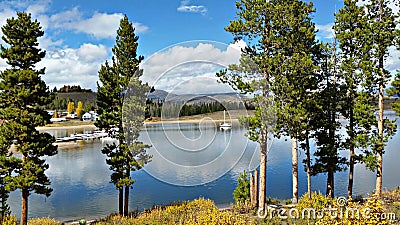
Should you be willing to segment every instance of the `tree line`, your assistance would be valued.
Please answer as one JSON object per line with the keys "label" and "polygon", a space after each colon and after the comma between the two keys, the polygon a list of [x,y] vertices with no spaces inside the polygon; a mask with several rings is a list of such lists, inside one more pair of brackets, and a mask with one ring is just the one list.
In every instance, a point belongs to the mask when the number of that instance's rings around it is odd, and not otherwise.
{"label": "tree line", "polygon": [[93,111],[97,108],[89,101],[87,101],[83,103],[82,101],[78,101],[70,98],[60,98],[56,96],[55,96],[54,100],[50,103],[43,107],[46,109],[50,110],[65,111],[69,111],[68,109],[70,104],[78,105],[81,104],[83,105],[83,111],[86,112]]}
{"label": "tree line", "polygon": [[91,89],[87,89],[83,88],[79,85],[64,85],[64,86],[58,89],[55,86],[52,91],[53,92],[67,93],[74,92],[92,92],[92,90]]}
{"label": "tree line", "polygon": [[[392,95],[400,94],[400,74],[390,85],[391,75],[387,69],[389,49],[400,48],[399,31],[396,27],[400,16],[392,11],[387,0],[372,0],[368,1],[344,0],[344,6],[336,14],[333,28],[334,38],[333,43],[323,43],[316,38],[317,29],[312,21],[312,15],[315,11],[313,2],[276,0],[237,0],[237,18],[229,23],[225,30],[233,34],[235,41],[241,40],[246,42],[239,64],[232,65],[216,74],[221,81],[229,84],[243,93],[251,93],[255,95],[256,109],[254,116],[247,117],[248,135],[250,139],[260,143],[260,172],[250,176],[250,184],[256,184],[252,189],[252,203],[265,211],[267,146],[268,136],[290,136],[292,144],[292,202],[296,203],[298,199],[298,153],[301,148],[305,153],[304,168],[307,173],[308,195],[311,196],[311,177],[320,173],[327,174],[326,195],[333,197],[335,188],[335,173],[349,169],[348,188],[348,198],[353,196],[354,168],[355,163],[361,163],[376,174],[376,183],[375,194],[380,197],[382,190],[382,180],[383,156],[386,144],[396,131],[396,124],[384,115],[385,91]],[[392,108],[396,113],[400,113],[399,103],[393,103]],[[343,157],[339,152],[343,150],[349,151],[349,157]],[[315,151],[311,153],[310,140],[316,143]]]}
{"label": "tree line", "polygon": [[175,118],[185,116],[189,116],[210,113],[226,110],[238,110],[243,109],[254,110],[253,104],[247,101],[243,103],[241,102],[223,102],[213,101],[209,102],[189,103],[182,103],[168,102],[158,101],[147,99],[146,103],[146,107],[145,118],[159,117],[163,116],[165,118]]}

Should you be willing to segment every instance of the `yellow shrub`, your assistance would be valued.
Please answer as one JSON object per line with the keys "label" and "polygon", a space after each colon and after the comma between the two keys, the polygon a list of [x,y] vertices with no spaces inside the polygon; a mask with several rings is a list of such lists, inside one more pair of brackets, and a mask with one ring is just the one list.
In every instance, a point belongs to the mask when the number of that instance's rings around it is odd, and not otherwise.
{"label": "yellow shrub", "polygon": [[4,225],[17,225],[17,220],[15,216],[13,216],[7,215],[3,217],[1,221],[1,224]]}
{"label": "yellow shrub", "polygon": [[61,225],[61,222],[56,221],[55,219],[47,218],[34,218],[36,219],[31,219],[28,221],[28,225]]}
{"label": "yellow shrub", "polygon": [[334,201],[332,207],[333,208],[338,209],[335,214],[325,213],[323,218],[318,220],[315,224],[332,225],[346,225],[350,224],[355,225],[362,225],[366,224],[371,225],[381,225],[388,224],[385,212],[381,202],[378,198],[374,197],[369,199],[364,203],[360,204],[350,201],[344,206],[338,205],[337,201]]}
{"label": "yellow shrub", "polygon": [[[305,195],[300,199],[296,208],[301,215],[302,209],[314,209],[316,213],[315,217],[311,216],[311,220],[316,224],[325,225],[346,225],[350,224],[355,225],[360,225],[364,224],[375,225],[388,224],[387,218],[390,215],[385,213],[381,200],[375,197],[369,199],[365,202],[360,204],[352,201],[345,202],[325,196],[320,193],[313,193],[311,200]],[[345,200],[344,198],[339,200]],[[302,219],[308,219],[307,217]]]}
{"label": "yellow shrub", "polygon": [[98,225],[119,224],[131,224],[129,225],[138,224],[143,224],[184,225],[207,225],[205,224],[222,225],[229,224],[246,225],[255,224],[250,219],[243,216],[237,215],[230,212],[221,212],[215,205],[213,201],[204,199],[198,199],[193,201],[183,202],[181,204],[163,207],[157,207],[149,211],[144,212],[137,218],[125,218],[118,216],[111,217],[108,221],[109,222],[97,223]]}
{"label": "yellow shrub", "polygon": [[317,193],[313,192],[311,195],[311,199],[309,198],[307,193],[302,196],[298,202],[298,204],[296,207],[296,209],[300,212],[302,212],[303,209],[312,208],[316,211],[319,211],[323,209],[324,208],[326,208],[333,204],[334,200],[333,200],[329,197],[327,197],[319,192]]}

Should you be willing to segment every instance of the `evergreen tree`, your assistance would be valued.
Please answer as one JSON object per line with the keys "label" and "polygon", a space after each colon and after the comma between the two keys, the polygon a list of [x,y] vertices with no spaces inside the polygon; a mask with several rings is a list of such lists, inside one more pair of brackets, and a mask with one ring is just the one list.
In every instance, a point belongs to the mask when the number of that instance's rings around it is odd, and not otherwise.
{"label": "evergreen tree", "polygon": [[[116,43],[112,49],[113,53],[112,66],[107,61],[101,67],[99,71],[99,78],[97,100],[98,111],[100,119],[95,122],[97,127],[109,130],[114,127],[118,129],[116,136],[118,140],[118,144],[106,145],[101,152],[109,157],[106,161],[112,171],[111,181],[119,191],[119,214],[128,215],[129,191],[130,187],[136,181],[131,178],[131,171],[139,169],[147,162],[149,157],[145,152],[147,145],[137,141],[140,129],[144,121],[145,109],[145,100],[144,95],[148,89],[147,85],[140,82],[139,78],[141,74],[138,67],[139,63],[143,60],[143,56],[137,56],[138,38],[135,34],[135,30],[131,22],[124,16],[117,31]],[[127,115],[122,112],[134,111],[133,115]],[[125,194],[125,201],[122,199]],[[126,105],[123,104],[125,99]]]}
{"label": "evergreen tree", "polygon": [[315,162],[311,170],[313,176],[319,173],[327,173],[326,195],[333,197],[334,195],[334,176],[335,172],[344,170],[345,168],[346,159],[338,154],[341,147],[341,137],[339,133],[340,124],[336,119],[337,114],[339,111],[339,105],[340,95],[338,83],[339,78],[337,71],[336,42],[335,41],[333,48],[329,45],[326,45],[322,53],[322,59],[320,65],[320,72],[323,78],[318,86],[320,90],[316,93],[316,97],[318,106],[315,110],[310,119],[310,124],[314,132],[313,136],[317,145],[316,150],[314,154],[315,158]]}
{"label": "evergreen tree", "polygon": [[274,23],[276,18],[283,15],[278,15],[280,7],[283,1],[275,0],[239,0],[236,2],[237,14],[237,19],[233,21],[224,29],[234,35],[234,40],[242,40],[246,41],[247,45],[246,49],[242,51],[242,57],[239,65],[232,65],[226,70],[220,71],[217,75],[221,81],[229,84],[235,89],[243,93],[255,93],[254,101],[256,105],[254,116],[247,119],[248,126],[248,135],[250,139],[257,141],[260,145],[260,168],[259,209],[265,211],[266,191],[266,173],[267,151],[268,134],[273,128],[275,113],[275,109],[270,86],[274,75],[277,74],[277,65],[280,65],[281,61],[275,53],[277,49],[276,43],[280,26]]}
{"label": "evergreen tree", "polygon": [[366,19],[367,17],[368,28],[366,33],[371,59],[370,57],[370,62],[364,71],[368,71],[371,75],[368,79],[368,82],[375,84],[373,92],[378,94],[378,121],[377,125],[378,129],[378,135],[372,146],[373,152],[374,154],[371,160],[367,161],[371,168],[376,169],[376,193],[379,197],[382,193],[383,165],[383,157],[385,146],[385,144],[395,131],[395,124],[387,118],[384,118],[384,94],[387,83],[390,78],[390,73],[385,68],[387,57],[389,52],[389,48],[395,45],[395,40],[399,38],[398,29],[395,28],[398,23],[398,14],[396,16],[389,5],[390,1],[386,0],[372,0],[367,2],[366,6],[367,10]]}
{"label": "evergreen tree", "polygon": [[[234,34],[236,40],[247,40],[248,47],[243,51],[240,65],[231,65],[228,69],[217,74],[223,82],[227,82],[236,89],[242,92],[255,92],[256,111],[254,117],[247,119],[250,139],[260,142],[260,195],[259,208],[263,209],[265,204],[266,176],[266,158],[267,134],[277,129],[293,137],[294,142],[293,161],[293,201],[297,202],[298,191],[297,186],[297,139],[302,138],[301,131],[306,128],[307,115],[305,106],[310,102],[310,92],[316,88],[317,82],[313,81],[314,59],[316,57],[314,51],[318,50],[315,38],[315,27],[311,20],[310,14],[314,11],[312,3],[307,4],[301,1],[283,1],[277,0],[271,1],[244,0],[236,2],[238,19],[230,23],[226,30]],[[275,112],[277,112],[277,123],[278,127],[274,128],[275,118]],[[312,104],[309,104],[310,109]]]}
{"label": "evergreen tree", "polygon": [[308,4],[302,1],[284,1],[277,7],[278,15],[286,15],[273,17],[275,24],[279,24],[280,29],[276,31],[279,38],[276,38],[277,52],[280,55],[282,62],[279,68],[280,72],[275,75],[274,83],[271,88],[277,101],[277,122],[276,126],[278,134],[285,134],[292,138],[292,186],[293,193],[292,202],[297,204],[298,196],[298,140],[303,141],[305,138],[306,131],[309,127],[308,121],[311,113],[315,110],[315,102],[312,97],[318,87],[318,75],[316,72],[320,48],[316,40],[316,30],[310,14],[315,11],[312,2]]}
{"label": "evergreen tree", "polygon": [[54,139],[49,133],[39,133],[36,129],[37,126],[43,126],[49,121],[50,117],[47,112],[41,109],[41,107],[50,103],[52,99],[48,88],[45,83],[41,78],[46,69],[38,69],[34,66],[45,56],[45,52],[38,47],[38,38],[45,34],[41,29],[40,24],[37,20],[31,21],[31,15],[24,12],[18,12],[16,18],[7,19],[6,24],[2,28],[3,35],[2,39],[8,46],[1,46],[1,51],[0,56],[8,62],[9,68],[1,72],[0,77],[0,119],[4,121],[1,134],[2,147],[9,147],[12,140],[16,149],[23,157],[19,158],[13,156],[7,157],[0,157],[3,166],[9,162],[13,162],[13,166],[7,171],[13,170],[13,176],[8,176],[4,179],[6,183],[6,189],[12,191],[20,188],[22,195],[21,224],[26,225],[28,216],[28,198],[32,191],[38,194],[50,195],[53,189],[49,188],[50,182],[45,173],[49,166],[46,162],[44,156],[51,156],[57,154],[57,147],[53,145]]}
{"label": "evergreen tree", "polygon": [[344,0],[344,6],[335,16],[335,24],[334,28],[339,45],[340,53],[340,61],[339,72],[342,77],[342,83],[341,87],[342,91],[341,111],[343,116],[349,121],[346,127],[347,139],[343,146],[349,150],[349,170],[348,197],[352,196],[354,173],[354,164],[361,159],[362,155],[355,155],[355,148],[360,148],[366,151],[374,131],[374,125],[376,120],[374,114],[375,108],[372,96],[372,83],[368,81],[368,76],[372,73],[362,70],[369,64],[370,52],[368,52],[368,48],[365,32],[368,27],[365,15],[365,10],[364,6],[358,5],[356,0]]}

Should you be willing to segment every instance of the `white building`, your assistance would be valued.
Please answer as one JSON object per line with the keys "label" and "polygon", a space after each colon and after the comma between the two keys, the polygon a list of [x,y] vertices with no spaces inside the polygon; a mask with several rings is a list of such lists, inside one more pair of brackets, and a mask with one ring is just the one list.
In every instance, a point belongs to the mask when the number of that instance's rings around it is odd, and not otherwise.
{"label": "white building", "polygon": [[91,112],[88,112],[82,115],[82,120],[85,121],[93,121],[98,119],[99,118],[97,113],[93,111],[89,111]]}
{"label": "white building", "polygon": [[88,113],[84,113],[82,116],[82,120],[85,121],[91,121],[92,119],[92,114]]}

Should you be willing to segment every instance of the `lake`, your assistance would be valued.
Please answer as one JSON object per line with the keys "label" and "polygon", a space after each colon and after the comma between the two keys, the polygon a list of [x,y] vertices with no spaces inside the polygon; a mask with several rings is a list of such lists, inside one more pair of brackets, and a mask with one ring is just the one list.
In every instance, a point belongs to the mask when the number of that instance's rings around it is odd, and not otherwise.
{"label": "lake", "polygon": [[[132,175],[137,181],[133,186],[130,197],[130,210],[149,208],[154,205],[167,204],[176,201],[189,200],[201,197],[213,199],[218,206],[224,207],[233,202],[232,193],[236,185],[238,175],[245,170],[251,170],[258,166],[259,158],[257,144],[249,141],[244,135],[247,130],[237,125],[228,130],[220,130],[212,123],[183,123],[181,124],[147,125],[141,136],[141,140],[152,145],[149,152],[153,157],[151,162],[142,170],[133,172]],[[29,217],[52,217],[62,221],[76,220],[82,218],[91,219],[103,217],[117,211],[117,191],[109,181],[110,172],[105,162],[105,156],[101,154],[102,142],[96,141],[77,145],[70,149],[60,149],[58,155],[47,158],[50,168],[46,173],[52,182],[53,194],[48,198],[33,193],[29,198]],[[267,175],[267,195],[272,198],[285,199],[291,199],[291,140],[284,137],[280,139],[274,139],[268,154]],[[398,173],[400,154],[400,134],[396,134],[394,138],[389,141],[384,159],[384,187],[393,188],[400,185],[400,173]],[[366,170],[364,165],[356,165],[355,172],[354,195],[364,195],[371,192],[375,187],[375,174]],[[347,192],[348,171],[335,174],[335,196],[345,196]],[[10,194],[9,202],[12,212],[19,217],[20,211],[20,192],[16,191]],[[312,178],[313,191],[325,192],[326,175],[319,175]],[[307,187],[306,174],[303,169],[303,165],[299,164],[299,194],[306,192]],[[72,130],[52,130],[46,131],[58,137],[63,137],[75,132],[83,132],[84,130],[76,129]],[[299,163],[306,155],[301,150]],[[343,155],[349,154],[343,151]]]}

